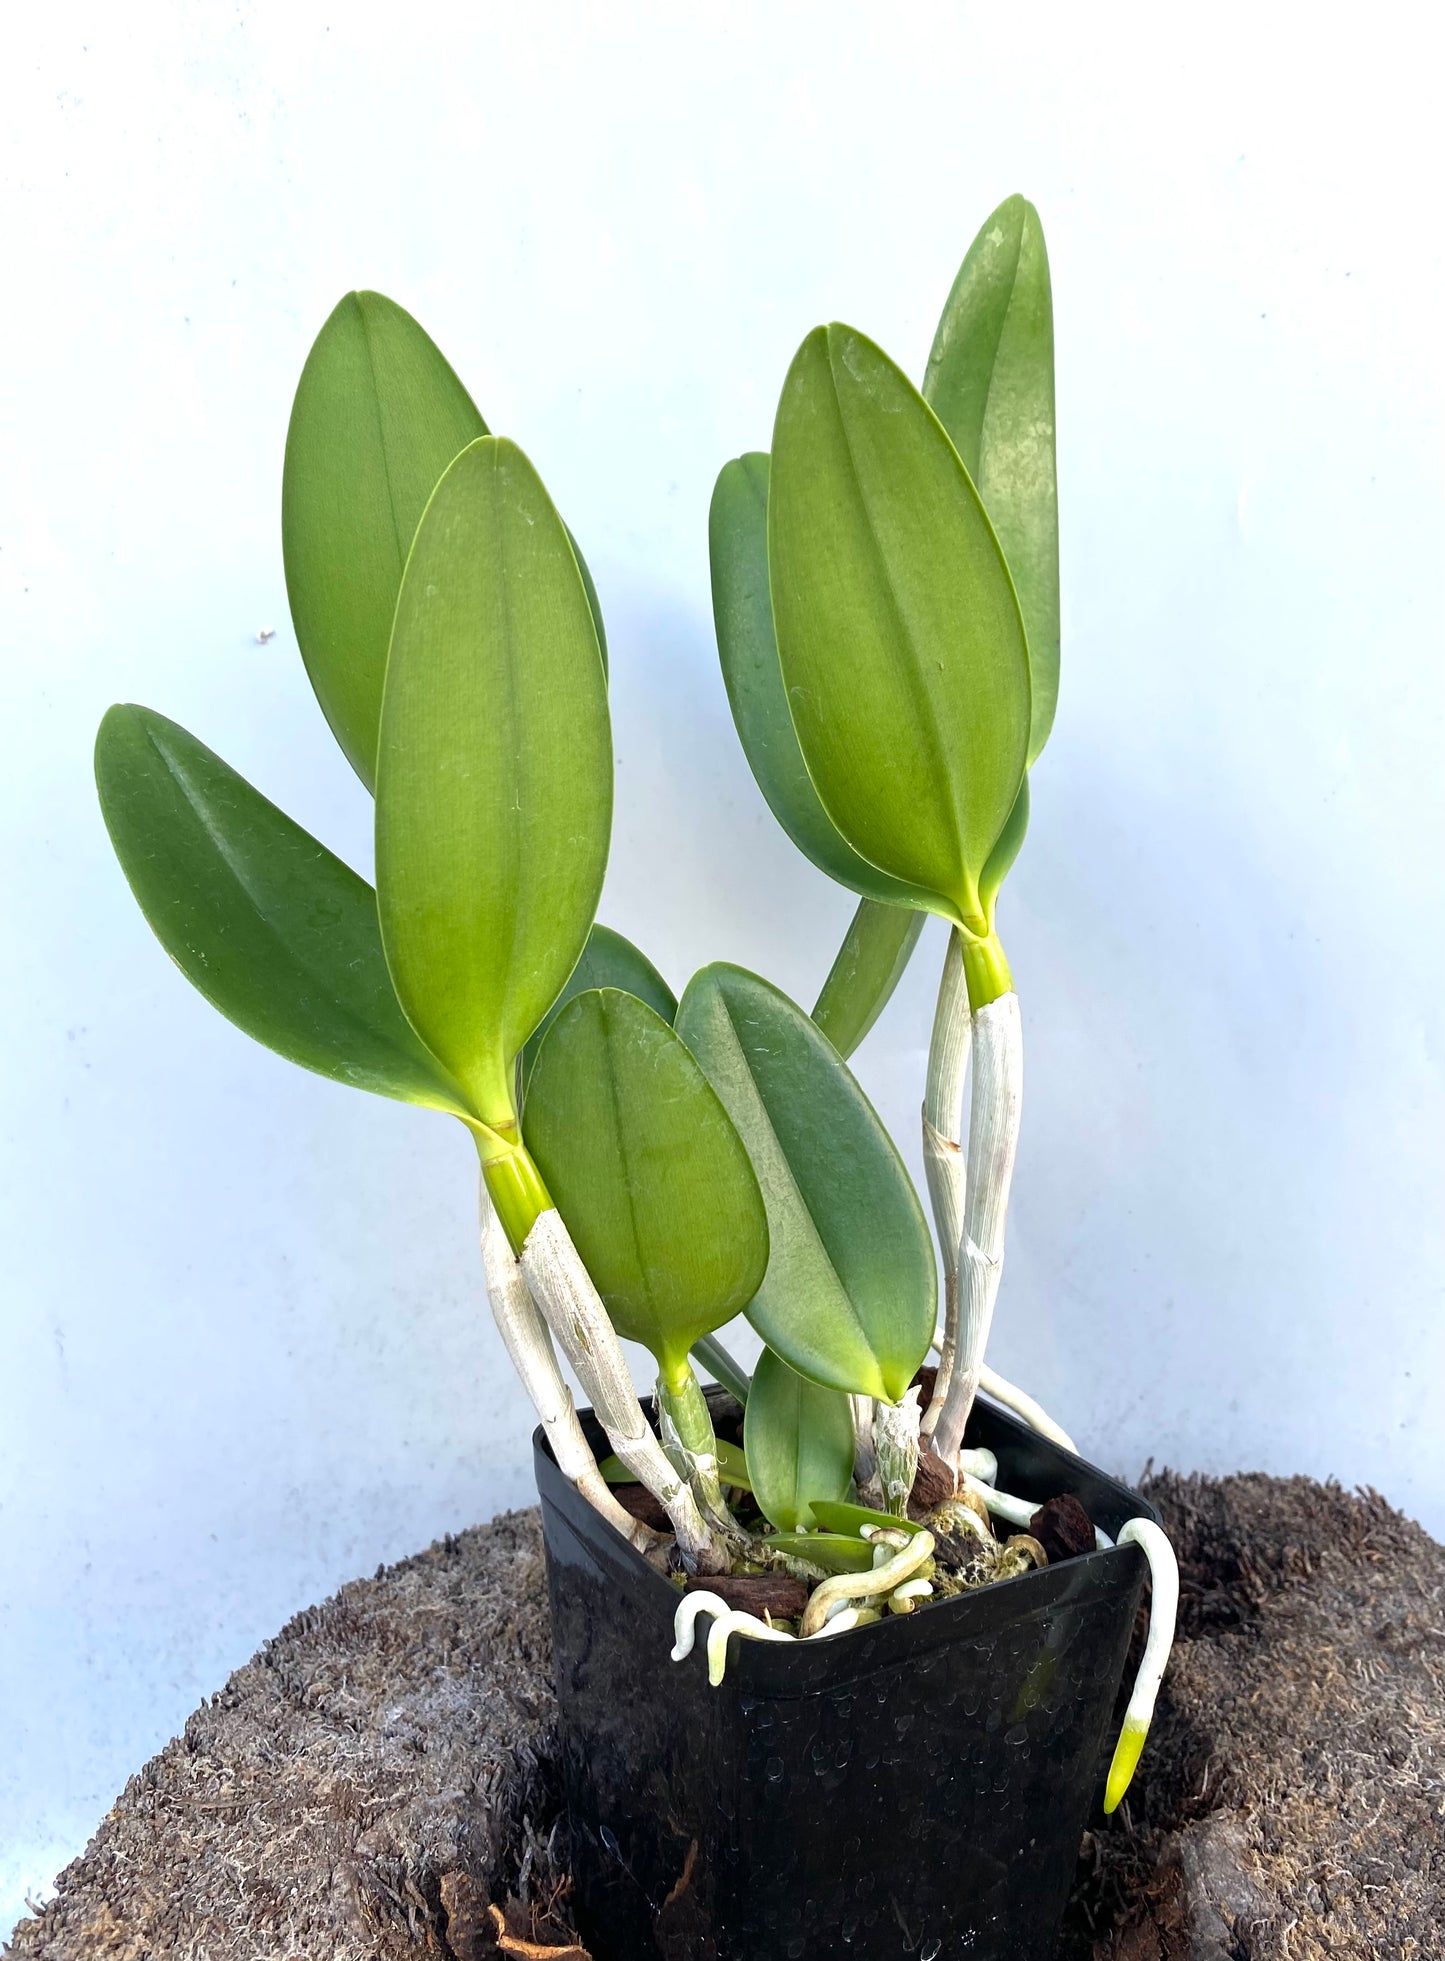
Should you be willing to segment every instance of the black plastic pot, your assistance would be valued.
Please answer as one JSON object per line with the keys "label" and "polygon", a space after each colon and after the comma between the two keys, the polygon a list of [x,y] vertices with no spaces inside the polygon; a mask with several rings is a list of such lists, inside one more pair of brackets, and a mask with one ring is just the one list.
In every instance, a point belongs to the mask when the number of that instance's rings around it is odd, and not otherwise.
{"label": "black plastic pot", "polygon": [[[590,1509],[558,1471],[539,1429],[533,1439],[545,1537],[579,1932],[598,1961],[832,1961],[841,1954],[867,1961],[1043,1961],[1052,1954],[1088,1814],[1101,1796],[1106,1744],[1146,1568],[1136,1547],[1098,1552],[831,1639],[792,1644],[732,1640],[724,1684],[708,1686],[703,1634],[685,1663],[669,1660],[678,1593]],[[993,1407],[977,1405],[966,1441],[997,1452],[1000,1489],[1040,1500],[1071,1491],[1111,1537],[1129,1516],[1157,1517],[1144,1499]],[[582,1420],[599,1453],[606,1445],[589,1412]]]}

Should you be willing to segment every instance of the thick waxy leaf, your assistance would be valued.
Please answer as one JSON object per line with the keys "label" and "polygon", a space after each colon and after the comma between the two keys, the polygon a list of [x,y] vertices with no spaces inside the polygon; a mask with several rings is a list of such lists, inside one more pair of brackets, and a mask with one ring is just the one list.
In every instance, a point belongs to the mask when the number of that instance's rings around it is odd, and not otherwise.
{"label": "thick waxy leaf", "polygon": [[929,895],[888,876],[853,850],[830,819],[809,776],[789,710],[773,624],[768,571],[768,456],[752,452],[725,464],[715,487],[708,522],[715,625],[724,677],[739,737],[756,779],[776,818],[808,858],[831,876],[852,889],[898,904],[927,906]]}
{"label": "thick waxy leaf", "polygon": [[106,713],[96,743],[96,771],[102,809],[114,847],[146,919],[174,961],[207,999],[246,1033],[294,1062],[341,1082],[405,1101],[466,1115],[464,1093],[418,1039],[396,1002],[382,950],[374,892],[366,883],[183,728],[146,708],[124,704]]}
{"label": "thick waxy leaf", "polygon": [[750,453],[725,464],[716,484],[708,520],[713,598],[719,654],[736,726],[752,770],[775,816],[806,856],[840,882],[866,895],[815,1009],[815,1016],[845,1057],[858,1045],[892,995],[918,937],[927,895],[886,875],[855,853],[839,834],[818,797],[799,748],[779,663],[768,582],[767,510],[769,459],[765,453]]}
{"label": "thick waxy leaf", "polygon": [[985,930],[978,879],[1015,803],[1027,753],[1030,713],[1028,658],[1023,625],[1003,554],[956,450],[916,389],[879,348],[853,329],[835,324],[809,335],[790,367],[775,423],[768,508],[770,583],[781,665],[799,745],[825,810],[855,851],[896,878],[928,891],[932,907],[972,932]]}
{"label": "thick waxy leaf", "polygon": [[685,1363],[689,1346],[733,1318],[752,1299],[768,1263],[768,1226],[762,1198],[743,1143],[695,1059],[664,1019],[630,993],[607,988],[580,994],[558,1015],[544,1041],[531,1077],[524,1114],[524,1138],[620,1334],[647,1345],[667,1375]]}
{"label": "thick waxy leaf", "polygon": [[528,459],[510,441],[487,437],[464,449],[436,488],[417,533],[399,595],[383,700],[377,792],[377,877],[383,939],[398,998],[429,1048],[440,1055],[490,1123],[511,1120],[513,1061],[560,993],[586,944],[604,874],[611,821],[612,759],[605,684],[591,613],[566,531]]}
{"label": "thick waxy leaf", "polygon": [[874,1561],[874,1549],[871,1543],[860,1538],[819,1531],[797,1533],[779,1532],[769,1536],[769,1548],[797,1558],[807,1560],[830,1574],[871,1572]]}
{"label": "thick waxy leaf", "polygon": [[911,1536],[924,1528],[912,1521],[853,1503],[833,1501],[820,1501],[815,1504],[814,1515],[820,1527],[831,1533],[844,1534],[857,1534],[863,1526],[894,1529]]}
{"label": "thick waxy leaf", "polygon": [[1014,807],[979,880],[980,893],[984,903],[986,914],[991,918],[999,889],[1018,856],[1026,837],[1030,812],[1030,796],[1028,778],[1024,777]]}
{"label": "thick waxy leaf", "polygon": [[558,1014],[579,993],[603,987],[622,989],[648,1004],[670,1025],[675,1018],[678,1002],[662,976],[642,952],[624,936],[600,924],[593,925],[585,949],[564,988],[523,1050],[522,1063],[523,1094],[545,1034]]}
{"label": "thick waxy leaf", "polygon": [[713,1336],[707,1336],[693,1344],[692,1357],[720,1385],[728,1390],[741,1405],[745,1406],[750,1392],[750,1377],[722,1343]]}
{"label": "thick waxy leaf", "polygon": [[851,1486],[854,1457],[853,1421],[848,1396],[800,1377],[777,1353],[766,1348],[753,1375],[744,1428],[744,1446],[751,1488],[762,1512],[781,1531],[793,1533],[814,1524],[813,1501],[842,1498]]}
{"label": "thick waxy leaf", "polygon": [[[411,314],[376,292],[347,294],[324,324],[303,369],[289,424],[283,480],[283,545],[289,602],[300,649],[318,699],[342,748],[368,788],[374,787],[379,719],[388,646],[402,571],[426,502],[455,455],[488,430],[485,422],[439,349]],[[578,550],[577,557],[605,660],[602,619],[590,575]]]}
{"label": "thick waxy leaf", "polygon": [[978,490],[1008,560],[1027,629],[1032,687],[1029,766],[1041,751],[1052,727],[1058,691],[1060,631],[1053,324],[1050,275],[1042,228],[1033,205],[1013,195],[990,216],[969,249],[941,316],[922,391],[948,432]]}
{"label": "thick waxy leaf", "polygon": [[710,1079],[748,1148],[766,1202],[772,1251],[766,1277],[746,1312],[755,1329],[796,1369],[822,1385],[897,1401],[928,1350],[935,1323],[937,1274],[929,1231],[904,1165],[872,1107],[827,1038],[801,1009],[770,984],[738,968],[718,963],[694,976],[679,1007],[676,1028]]}
{"label": "thick waxy leaf", "polygon": [[374,786],[383,680],[397,594],[417,524],[436,483],[460,450],[487,432],[486,424],[440,351],[410,314],[378,293],[349,293],[330,315],[310,352],[299,383],[288,432],[283,483],[282,530],[288,595],[299,646],[318,699],[346,755],[369,788]]}
{"label": "thick waxy leaf", "polygon": [[853,1053],[871,1029],[896,988],[920,936],[924,917],[923,912],[864,899],[860,903],[811,1015],[844,1059]]}

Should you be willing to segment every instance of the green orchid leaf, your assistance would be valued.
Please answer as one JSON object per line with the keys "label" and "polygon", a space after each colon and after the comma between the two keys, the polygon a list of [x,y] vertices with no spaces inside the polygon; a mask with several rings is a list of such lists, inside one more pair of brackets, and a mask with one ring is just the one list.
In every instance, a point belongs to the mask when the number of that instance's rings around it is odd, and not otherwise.
{"label": "green orchid leaf", "polygon": [[806,1560],[831,1575],[847,1573],[853,1574],[871,1571],[874,1563],[874,1549],[871,1543],[858,1537],[818,1531],[806,1532],[781,1532],[770,1535],[766,1542],[769,1548],[795,1558]]}
{"label": "green orchid leaf", "polygon": [[462,1090],[419,1041],[397,1003],[386,968],[372,888],[186,730],[144,706],[118,705],[108,711],[97,734],[96,769],[102,812],[120,863],[149,925],[183,973],[219,1011],[253,1038],[292,1061],[339,1082],[465,1117],[469,1112]]}
{"label": "green orchid leaf", "polygon": [[488,432],[486,424],[443,355],[411,315],[379,293],[349,293],[328,317],[303,367],[288,430],[283,478],[282,529],[287,588],[297,639],[313,688],[342,749],[367,787],[374,787],[378,729],[388,646],[403,568],[426,502],[444,471],[463,448]]}
{"label": "green orchid leaf", "polygon": [[720,1385],[728,1390],[741,1405],[746,1405],[750,1389],[750,1377],[722,1343],[710,1335],[694,1343],[691,1351],[694,1359]]}
{"label": "green orchid leaf", "polygon": [[1020,852],[1027,833],[1030,811],[1030,795],[1028,779],[1026,775],[1021,783],[1014,807],[980,877],[979,888],[987,914],[992,917],[998,891]]}
{"label": "green orchid leaf", "polygon": [[882,872],[852,849],[830,819],[808,774],[790,713],[773,624],[768,567],[768,505],[769,457],[764,453],[750,453],[726,463],[717,480],[709,513],[709,541],[715,626],[724,678],[738,734],[757,782],[779,823],[812,863],[849,888],[895,904],[927,907],[929,895]]}
{"label": "green orchid leaf", "polygon": [[568,526],[567,533],[577,564],[593,619],[604,675],[608,673],[608,643],[600,600],[592,574],[574,534]]}
{"label": "green orchid leaf", "polygon": [[774,1351],[766,1348],[753,1375],[744,1428],[744,1448],[752,1491],[764,1515],[782,1532],[796,1532],[814,1523],[814,1502],[841,1497],[851,1487],[855,1442],[849,1397],[801,1377]]}
{"label": "green orchid leaf", "polygon": [[824,809],[856,852],[894,877],[930,893],[930,906],[971,933],[988,932],[978,881],[1015,802],[1024,769],[1030,722],[1028,654],[1022,619],[1004,558],[975,489],[940,423],[911,383],[881,350],[852,328],[835,324],[810,334],[789,368],[775,424],[768,506],[770,585],[781,665],[799,745]]}
{"label": "green orchid leaf", "polygon": [[913,1521],[846,1501],[821,1501],[814,1504],[814,1515],[819,1527],[831,1533],[857,1535],[864,1526],[894,1529],[911,1536],[924,1528]]}
{"label": "green orchid leaf", "polygon": [[752,1298],[768,1265],[768,1218],[746,1150],[720,1101],[688,1049],[662,1017],[629,992],[606,988],[580,994],[562,1010],[547,1033],[531,1076],[524,1113],[524,1138],[620,1334],[648,1346],[667,1378],[680,1373],[692,1344],[731,1320]]}
{"label": "green orchid leaf", "polygon": [[467,1090],[483,1120],[500,1127],[513,1121],[513,1061],[563,989],[587,942],[606,865],[612,806],[612,754],[605,684],[591,612],[565,528],[530,462],[510,441],[485,436],[465,449],[441,478],[418,529],[398,598],[382,707],[377,792],[377,878],[382,937],[397,994],[412,1024]]}
{"label": "green orchid leaf", "polygon": [[984,503],[1012,573],[1027,631],[1032,692],[1028,762],[1031,767],[1049,737],[1057,701],[1060,655],[1060,624],[1053,320],[1049,265],[1039,215],[1027,200],[1013,195],[989,216],[969,249],[941,315],[922,392],[947,430]]}
{"label": "green orchid leaf", "polygon": [[[327,319],[304,365],[288,429],[283,477],[282,530],[287,589],[298,643],[316,695],[342,749],[368,788],[374,788],[383,681],[397,595],[417,524],[440,477],[463,448],[488,432],[485,421],[441,352],[411,314],[377,292],[347,294]],[[591,575],[571,540],[592,611],[605,665],[605,636]]]}
{"label": "green orchid leaf", "polygon": [[831,1043],[804,1012],[772,985],[732,965],[706,967],[689,983],[679,1008],[676,1028],[709,1078],[747,1147],[766,1202],[772,1254],[765,1279],[746,1311],[765,1341],[801,1373],[825,1386],[895,1401],[905,1392],[931,1341],[936,1315],[936,1268],[929,1231],[905,1167],[882,1124]]}
{"label": "green orchid leaf", "polygon": [[604,987],[624,989],[649,1005],[670,1025],[675,1019],[678,1001],[659,972],[634,944],[605,925],[597,924],[592,928],[582,955],[562,991],[524,1048],[522,1055],[523,1095],[543,1039],[556,1016],[578,993]]}
{"label": "green orchid leaf", "polygon": [[860,903],[814,1007],[812,1017],[844,1059],[851,1055],[870,1031],[898,985],[922,931],[923,912],[881,903],[865,898]]}

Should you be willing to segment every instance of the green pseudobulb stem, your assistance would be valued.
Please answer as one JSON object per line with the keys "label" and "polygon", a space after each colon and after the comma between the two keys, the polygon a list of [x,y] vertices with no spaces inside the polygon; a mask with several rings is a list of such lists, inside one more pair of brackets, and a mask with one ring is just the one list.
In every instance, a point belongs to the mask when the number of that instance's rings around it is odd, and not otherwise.
{"label": "green pseudobulb stem", "polygon": [[659,1360],[658,1395],[663,1412],[671,1425],[684,1452],[694,1459],[716,1460],[717,1446],[710,1414],[700,1386],[684,1354],[680,1359]]}
{"label": "green pseudobulb stem", "polygon": [[965,979],[970,1009],[975,1012],[1013,990],[1013,981],[1006,956],[996,933],[991,929],[984,938],[965,932],[960,935]]}
{"label": "green pseudobulb stem", "polygon": [[473,1132],[488,1193],[515,1253],[520,1254],[539,1215],[553,1208],[553,1201],[533,1159],[522,1143],[509,1141],[503,1128],[474,1127]]}

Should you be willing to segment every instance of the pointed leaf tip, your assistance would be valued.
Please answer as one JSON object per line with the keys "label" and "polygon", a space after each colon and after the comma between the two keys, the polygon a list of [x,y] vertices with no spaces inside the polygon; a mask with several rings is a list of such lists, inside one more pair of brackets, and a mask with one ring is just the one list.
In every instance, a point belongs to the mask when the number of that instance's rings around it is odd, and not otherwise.
{"label": "pointed leaf tip", "polygon": [[1060,660],[1060,620],[1053,310],[1050,273],[1042,226],[1033,204],[1015,194],[990,214],[969,248],[941,315],[922,390],[957,448],[995,528],[1017,590],[1027,635],[1031,680],[1031,719],[1027,760],[1031,767],[1047,741],[1056,710]]}
{"label": "pointed leaf tip", "polygon": [[96,775],[103,815],[122,867],[148,923],[183,974],[234,1024],[277,1053],[333,1080],[466,1117],[469,1109],[460,1087],[417,1038],[395,999],[384,960],[372,888],[185,729],[148,708],[125,703],[107,711],[96,739]]}
{"label": "pointed leaf tip", "polygon": [[770,585],[781,667],[801,752],[827,815],[857,853],[889,874],[929,893],[931,907],[972,931],[981,920],[978,878],[1018,794],[1029,733],[1028,653],[1018,604],[997,539],[957,452],[920,394],[882,350],[855,329],[837,324],[808,336],[790,368],[775,424],[768,514]]}

